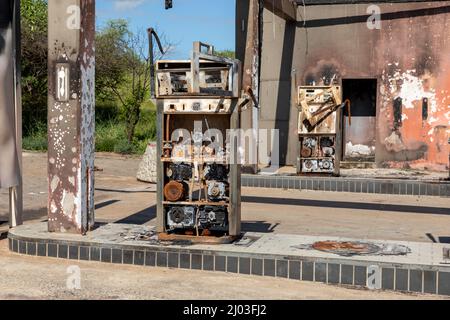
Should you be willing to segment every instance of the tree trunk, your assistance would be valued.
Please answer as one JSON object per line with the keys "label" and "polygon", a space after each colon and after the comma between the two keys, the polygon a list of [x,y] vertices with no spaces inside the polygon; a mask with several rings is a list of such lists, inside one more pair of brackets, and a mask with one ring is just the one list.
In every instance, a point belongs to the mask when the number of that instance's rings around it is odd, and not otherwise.
{"label": "tree trunk", "polygon": [[133,140],[134,136],[135,130],[136,125],[132,124],[127,128],[127,139],[129,144],[131,144]]}

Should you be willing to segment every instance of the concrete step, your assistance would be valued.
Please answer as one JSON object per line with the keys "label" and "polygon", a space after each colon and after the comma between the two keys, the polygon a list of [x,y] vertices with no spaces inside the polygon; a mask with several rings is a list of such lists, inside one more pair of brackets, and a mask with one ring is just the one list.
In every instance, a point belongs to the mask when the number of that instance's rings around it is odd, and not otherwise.
{"label": "concrete step", "polygon": [[[450,296],[450,263],[443,254],[449,245],[437,243],[376,240],[343,238],[324,236],[320,237],[296,235],[246,232],[241,243],[223,244],[208,246],[197,244],[163,243],[158,239],[154,228],[139,225],[117,224],[110,224],[102,226],[82,237],[65,234],[48,233],[46,222],[29,224],[12,229],[8,236],[9,250],[18,254],[39,257],[57,258],[119,264],[176,269],[201,270],[235,274],[282,278],[288,281],[306,281],[359,288],[390,290],[420,294],[424,291],[431,294]],[[364,254],[357,252],[350,253],[345,249],[341,253],[331,250],[318,251],[313,247],[320,244],[326,247],[329,242],[343,245],[342,241],[354,243],[357,247],[366,247],[368,251]],[[126,239],[124,235],[139,235],[143,233],[150,234],[153,239],[144,241],[139,239]],[[393,254],[383,255],[384,250]]]}
{"label": "concrete step", "polygon": [[362,176],[356,177],[330,177],[292,176],[273,176],[251,175],[244,174],[242,177],[242,187],[267,188],[295,190],[323,191],[328,192],[340,192],[361,193],[394,195],[423,196],[450,197],[450,182],[435,180],[426,180],[404,179],[389,177],[384,178],[375,176],[371,177],[366,177]]}
{"label": "concrete step", "polygon": [[341,161],[340,165],[341,169],[376,169],[376,164],[375,162],[363,161]]}

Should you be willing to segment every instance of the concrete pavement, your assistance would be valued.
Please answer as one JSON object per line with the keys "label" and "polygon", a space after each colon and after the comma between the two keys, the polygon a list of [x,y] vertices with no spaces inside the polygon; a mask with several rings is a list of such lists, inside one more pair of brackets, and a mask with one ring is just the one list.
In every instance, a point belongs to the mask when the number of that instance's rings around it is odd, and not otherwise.
{"label": "concrete pavement", "polygon": [[[6,248],[7,244],[3,239],[0,262],[6,273],[0,283],[0,297],[11,298],[61,298],[65,299],[89,297],[120,299],[135,298],[223,298],[227,297],[257,299],[291,299],[302,298],[325,299],[341,298],[348,299],[357,298],[382,299],[413,298],[415,296],[382,292],[370,292],[326,286],[314,283],[292,282],[280,279],[258,279],[241,275],[215,274],[194,271],[153,269],[149,270],[131,266],[99,265],[95,263],[80,263],[81,268],[86,270],[85,292],[69,292],[64,288],[65,270],[69,262],[11,255]],[[243,188],[243,230],[266,233],[283,233],[304,235],[345,237],[361,239],[381,239],[402,241],[435,242],[450,243],[450,198],[394,196],[340,193],[314,192]],[[116,222],[153,225],[156,213],[155,186],[137,182],[135,178],[140,158],[98,154],[95,165],[103,171],[96,172],[96,220],[100,222]],[[28,222],[45,220],[47,195],[46,170],[46,154],[27,153],[24,158],[25,204],[25,218]],[[7,217],[7,191],[1,190],[0,195],[0,216]],[[199,282],[202,289],[193,295],[179,288],[192,286]],[[242,285],[238,289],[225,285],[237,278]]]}

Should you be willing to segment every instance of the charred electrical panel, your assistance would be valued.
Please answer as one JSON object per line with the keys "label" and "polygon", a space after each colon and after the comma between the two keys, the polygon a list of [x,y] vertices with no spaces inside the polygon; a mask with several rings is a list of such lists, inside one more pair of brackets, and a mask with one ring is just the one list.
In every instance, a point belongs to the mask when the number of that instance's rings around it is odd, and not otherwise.
{"label": "charred electrical panel", "polygon": [[340,162],[342,151],[342,129],[340,122],[342,118],[342,108],[346,106],[350,107],[350,101],[342,102],[342,91],[340,86],[330,86],[326,87],[310,86],[307,86],[298,88],[298,102],[299,114],[298,137],[299,141],[297,167],[297,173],[303,175],[333,175],[338,176],[340,173]]}
{"label": "charred electrical panel", "polygon": [[230,138],[240,126],[239,114],[240,96],[240,61],[215,56],[213,47],[196,41],[191,60],[183,61],[166,60],[156,62],[156,93],[158,113],[158,150],[160,162],[158,166],[158,231],[161,239],[184,239],[211,242],[228,242],[240,235],[241,214],[240,175],[241,168],[237,161],[237,150]]}

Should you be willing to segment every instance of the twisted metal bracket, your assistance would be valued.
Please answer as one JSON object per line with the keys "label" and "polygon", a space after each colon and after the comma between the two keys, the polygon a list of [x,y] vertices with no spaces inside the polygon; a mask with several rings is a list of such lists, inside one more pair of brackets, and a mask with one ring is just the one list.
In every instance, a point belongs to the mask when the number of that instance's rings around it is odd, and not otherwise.
{"label": "twisted metal bracket", "polygon": [[153,51],[154,49],[153,38],[157,41],[158,48],[161,53],[161,54],[165,54],[165,52],[162,45],[159,37],[155,30],[152,28],[150,28],[146,31],[148,32],[149,46],[149,50],[150,72],[150,93],[151,99],[156,99],[155,68],[154,55]]}

